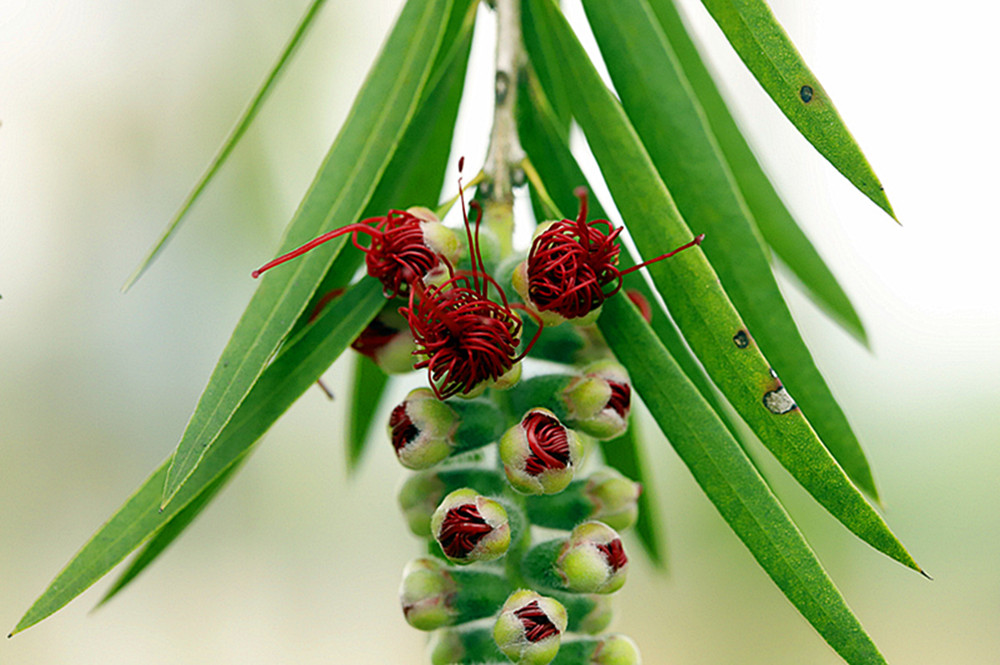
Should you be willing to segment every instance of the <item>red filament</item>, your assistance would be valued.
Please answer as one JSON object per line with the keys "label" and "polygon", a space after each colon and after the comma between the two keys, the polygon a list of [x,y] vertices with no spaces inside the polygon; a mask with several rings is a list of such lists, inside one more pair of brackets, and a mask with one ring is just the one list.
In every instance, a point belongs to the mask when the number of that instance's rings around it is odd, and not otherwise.
{"label": "red filament", "polygon": [[512,613],[521,621],[524,628],[526,638],[529,642],[534,643],[554,635],[558,635],[560,631],[552,622],[546,613],[540,608],[538,600],[534,600]]}
{"label": "red filament", "polygon": [[617,239],[623,228],[615,228],[610,221],[601,219],[587,222],[587,197],[585,188],[578,188],[575,192],[580,199],[580,209],[576,220],[565,219],[555,222],[534,239],[527,260],[528,296],[540,311],[555,311],[567,319],[580,318],[601,306],[605,299],[621,289],[623,276],[650,264],[666,258],[702,241],[705,235],[700,235],[693,241],[668,253],[622,271],[617,266],[621,249]]}
{"label": "red filament", "polygon": [[437,539],[446,555],[455,559],[466,558],[482,538],[493,530],[481,515],[474,504],[465,504],[448,510],[444,519]]}
{"label": "red filament", "polygon": [[617,571],[626,565],[628,561],[621,540],[617,538],[605,544],[600,544],[596,546],[602,553],[606,561],[613,571]]}
{"label": "red filament", "polygon": [[[474,233],[465,212],[464,194],[462,196],[463,215],[471,256],[471,271],[457,273],[446,263],[450,276],[443,284],[426,287],[418,280],[410,291],[408,306],[398,310],[408,321],[417,348],[414,354],[424,358],[414,365],[415,369],[427,368],[431,387],[437,397],[442,400],[460,393],[469,393],[482,381],[499,379],[531,350],[541,331],[541,322],[535,314],[525,309],[539,324],[538,332],[521,354],[517,353],[522,323],[507,300],[503,289],[486,271],[477,238],[483,211],[475,201],[471,205],[477,212]],[[499,302],[490,299],[489,291],[491,286],[499,293]]]}
{"label": "red filament", "polygon": [[621,383],[608,380],[608,383],[611,389],[611,395],[606,408],[611,408],[622,418],[626,418],[630,410],[630,401],[631,389],[629,383]]}
{"label": "red filament", "polygon": [[419,428],[413,423],[408,414],[406,408],[405,402],[396,406],[391,413],[389,421],[392,443],[397,453],[403,448],[419,436],[420,432]]}
{"label": "red filament", "polygon": [[564,469],[570,464],[570,452],[567,432],[565,427],[554,417],[538,411],[534,411],[525,416],[522,420],[521,425],[524,429],[531,454],[525,461],[525,470],[528,475],[536,476],[549,469]]}
{"label": "red filament", "polygon": [[[265,271],[303,254],[328,241],[350,232],[353,245],[364,253],[368,274],[382,282],[386,295],[392,297],[406,292],[411,283],[422,278],[437,265],[442,258],[425,244],[421,219],[408,212],[393,209],[384,217],[371,218],[330,231],[271,261],[251,273],[254,279]],[[372,238],[368,246],[362,245],[357,237],[360,232]]]}

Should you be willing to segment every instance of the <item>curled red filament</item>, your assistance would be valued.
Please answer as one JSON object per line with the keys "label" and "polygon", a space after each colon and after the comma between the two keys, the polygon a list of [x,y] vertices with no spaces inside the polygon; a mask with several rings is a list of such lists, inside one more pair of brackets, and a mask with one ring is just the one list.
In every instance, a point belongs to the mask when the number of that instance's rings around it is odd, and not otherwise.
{"label": "curled red filament", "polygon": [[490,533],[493,529],[481,515],[474,504],[465,504],[451,509],[447,512],[437,537],[437,539],[446,555],[454,559],[466,558],[484,536]]}
{"label": "curled red filament", "polygon": [[525,462],[525,470],[528,475],[536,476],[549,469],[562,469],[567,467],[570,462],[570,450],[566,428],[554,417],[539,411],[534,411],[525,416],[521,423],[526,435],[528,445],[531,452]]}
{"label": "curled red filament", "polygon": [[527,260],[528,296],[538,310],[553,311],[568,319],[580,318],[601,306],[605,299],[621,289],[623,276],[650,264],[666,258],[695,244],[700,244],[704,236],[700,235],[691,242],[668,253],[622,271],[617,266],[621,249],[617,239],[623,229],[614,227],[610,221],[601,219],[587,222],[587,197],[585,188],[578,188],[575,192],[580,199],[580,209],[576,220],[565,219],[555,222],[534,239]]}
{"label": "curled red filament", "polygon": [[[371,218],[330,231],[267,263],[251,273],[254,279],[265,271],[301,255],[330,240],[350,233],[353,245],[364,253],[368,274],[382,282],[387,297],[393,297],[407,291],[411,283],[422,278],[437,266],[442,257],[425,244],[421,219],[408,212],[392,210],[384,217]],[[358,237],[359,232],[372,238],[368,246],[362,245]]]}
{"label": "curled red filament", "polygon": [[551,636],[559,634],[559,630],[540,606],[538,600],[534,600],[512,613],[522,622],[527,641],[534,643]]}
{"label": "curled red filament", "polygon": [[611,389],[611,396],[606,407],[613,409],[620,417],[625,418],[629,414],[631,389],[629,383],[621,383],[608,380],[608,383]]}
{"label": "curled red filament", "polygon": [[602,552],[605,559],[612,571],[617,571],[626,565],[628,561],[621,540],[617,538],[605,544],[600,544],[595,547]]}
{"label": "curled red filament", "polygon": [[[418,280],[409,292],[409,304],[398,311],[407,319],[417,348],[413,354],[424,357],[414,365],[415,369],[427,368],[431,387],[437,397],[442,400],[460,393],[467,394],[483,381],[499,379],[524,357],[537,340],[542,328],[537,315],[525,309],[539,324],[538,331],[522,353],[517,353],[522,323],[509,303],[502,288],[486,271],[478,243],[478,232],[483,212],[477,202],[471,204],[477,212],[474,235],[465,210],[464,196],[462,196],[463,215],[471,254],[471,271],[456,273],[448,263],[450,278],[442,284],[428,287]],[[499,295],[499,302],[492,300],[489,294],[491,285]]]}
{"label": "curled red filament", "polygon": [[391,413],[389,421],[392,443],[397,453],[403,448],[419,436],[420,432],[419,428],[413,423],[407,412],[405,402],[396,406]]}

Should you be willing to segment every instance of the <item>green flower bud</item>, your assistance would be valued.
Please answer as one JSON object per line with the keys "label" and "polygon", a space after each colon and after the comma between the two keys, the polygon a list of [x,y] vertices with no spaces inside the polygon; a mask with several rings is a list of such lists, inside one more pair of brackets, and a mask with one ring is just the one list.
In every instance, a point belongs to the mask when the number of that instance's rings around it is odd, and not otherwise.
{"label": "green flower bud", "polygon": [[554,494],[562,491],[571,481],[582,454],[582,445],[575,432],[562,424],[551,411],[543,408],[536,408],[527,412],[518,424],[506,432],[500,441],[499,452],[508,479],[513,487],[521,492],[529,494]]}
{"label": "green flower bud", "polygon": [[576,633],[597,634],[607,629],[613,617],[612,600],[610,596],[597,594],[584,594],[553,591],[547,593],[553,598],[563,604],[567,611],[569,619],[566,631]]}
{"label": "green flower bud", "polygon": [[412,533],[417,536],[427,538],[431,537],[430,518],[445,495],[459,488],[470,487],[484,495],[500,495],[506,486],[505,478],[499,471],[477,468],[449,468],[440,470],[430,470],[411,475],[402,485],[398,494],[398,499],[401,510]]}
{"label": "green flower bud", "polygon": [[555,563],[556,570],[568,590],[584,593],[611,593],[621,588],[625,582],[628,560],[619,536],[614,530],[601,522],[591,521],[579,525],[572,531]]}
{"label": "green flower bud", "polygon": [[511,542],[511,531],[507,513],[498,502],[480,495],[474,489],[464,488],[448,494],[434,513],[431,520],[432,533],[447,558],[454,563],[463,564],[496,559],[505,554]]}
{"label": "green flower bud", "polygon": [[637,646],[633,640],[624,634],[613,634],[604,637],[601,644],[597,649],[591,662],[595,665],[641,665],[641,657]]}
{"label": "green flower bud", "polygon": [[495,624],[493,634],[496,644],[509,659],[519,665],[545,665],[551,662],[558,652],[562,635],[566,629],[568,618],[565,608],[556,600],[542,596],[532,590],[520,590],[513,593],[505,603]]}
{"label": "green flower bud", "polygon": [[638,519],[638,499],[641,493],[641,485],[628,479],[615,469],[605,468],[595,472],[587,479],[584,491],[594,506],[594,510],[590,517],[600,521],[619,531],[632,527]]}
{"label": "green flower bud", "polygon": [[412,370],[414,362],[413,353],[416,346],[407,322],[398,312],[395,305],[387,305],[380,312],[351,344],[352,348],[371,359],[386,373],[404,373]]}
{"label": "green flower bud", "polygon": [[394,408],[391,414],[388,427],[389,435],[397,456],[403,466],[416,470],[429,468],[449,456],[454,446],[453,435],[457,429],[459,421],[459,415],[446,404],[438,400],[430,389],[419,388],[410,392],[405,400]]}
{"label": "green flower bud", "polygon": [[631,402],[631,387],[627,373],[623,367],[614,361],[599,361],[586,368],[584,376],[578,377],[569,383],[561,396],[567,408],[567,420],[576,428],[599,439],[606,440],[620,436],[627,428]]}
{"label": "green flower bud", "polygon": [[432,559],[420,558],[412,561],[405,567],[399,593],[405,619],[413,627],[424,631],[434,630],[452,623],[455,613],[449,602],[458,587],[440,564]]}
{"label": "green flower bud", "polygon": [[501,663],[504,659],[504,655],[498,650],[489,628],[460,628],[458,629],[445,629],[433,632],[430,644],[430,658],[432,665],[454,665],[464,663]]}

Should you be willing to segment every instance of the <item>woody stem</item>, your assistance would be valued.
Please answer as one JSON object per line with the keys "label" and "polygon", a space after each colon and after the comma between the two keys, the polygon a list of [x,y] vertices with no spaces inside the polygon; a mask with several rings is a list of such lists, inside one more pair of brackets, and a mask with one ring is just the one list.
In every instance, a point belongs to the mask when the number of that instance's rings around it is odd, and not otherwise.
{"label": "woody stem", "polygon": [[494,119],[489,148],[484,168],[488,186],[485,190],[485,222],[498,237],[505,255],[510,251],[513,228],[513,186],[524,181],[524,173],[520,165],[525,155],[519,142],[514,114],[517,101],[518,79],[522,72],[525,59],[521,34],[520,0],[494,0],[497,28]]}

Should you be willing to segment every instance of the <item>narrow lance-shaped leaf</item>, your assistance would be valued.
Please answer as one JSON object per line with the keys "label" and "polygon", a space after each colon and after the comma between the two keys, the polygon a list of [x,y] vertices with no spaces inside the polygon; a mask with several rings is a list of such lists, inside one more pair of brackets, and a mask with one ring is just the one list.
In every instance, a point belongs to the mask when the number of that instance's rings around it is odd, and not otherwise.
{"label": "narrow lance-shaped leaf", "polygon": [[818,80],[807,66],[764,0],[701,0],[744,63],[785,115],[806,139],[839,171],[864,194],[894,219],[895,215],[877,177]]}
{"label": "narrow lance-shaped leaf", "polygon": [[[691,347],[720,390],[782,465],[835,517],[872,546],[915,570],[920,568],[833,459],[775,375],[728,298],[704,253],[695,247],[647,269]],[[650,258],[689,241],[693,237],[621,107],[602,81],[564,18],[549,0],[530,0],[526,5],[525,40],[531,59],[549,58],[547,66],[561,71],[580,91],[574,113],[585,133],[612,194],[642,255]]]}
{"label": "narrow lance-shaped leaf", "polygon": [[682,216],[713,240],[702,246],[730,298],[747,323],[750,332],[791,392],[830,452],[859,487],[877,499],[877,490],[866,457],[846,417],[813,361],[778,287],[751,216],[697,102],[646,0],[620,0],[613,6],[599,0],[584,0],[584,7],[623,107],[665,185],[671,192]]}
{"label": "narrow lance-shaped leaf", "polygon": [[[522,144],[541,182],[531,184],[537,189],[542,188],[556,208],[549,213],[560,218],[571,218],[580,201],[574,196],[574,189],[588,182],[572,154],[568,144],[558,129],[558,122],[537,79],[530,72],[525,78],[524,88],[519,96],[518,126]],[[686,346],[679,332],[653,295],[646,281],[636,275],[627,286],[636,290],[648,300],[651,306],[653,328],[692,381],[726,423],[731,432],[738,438],[738,430],[730,421],[701,367]],[[596,197],[591,196],[588,201],[590,218],[608,218]],[[627,268],[634,265],[630,252],[624,250],[621,255],[621,268]]]}
{"label": "narrow lance-shaped leaf", "polygon": [[292,57],[308,31],[326,0],[313,0],[303,16],[279,57],[267,75],[263,83],[242,113],[205,171],[187,196],[154,245],[122,286],[122,292],[126,291],[135,283],[158,256],[202,193],[227,159],[256,116],[268,96],[285,70]]}
{"label": "narrow lance-shaped leaf", "polygon": [[[440,44],[451,0],[408,0],[347,119],[289,227],[282,245],[284,252],[332,228],[356,221],[367,203],[412,116]],[[330,243],[265,276],[233,333],[186,428],[172,460],[163,491],[163,505],[167,504],[191,475],[252,386],[306,304],[326,270],[344,244],[344,239]]]}
{"label": "narrow lance-shaped leaf", "polygon": [[350,408],[347,431],[347,461],[349,471],[354,471],[359,463],[369,439],[376,415],[388,382],[388,376],[369,358],[359,355],[355,358],[354,365]]}
{"label": "narrow lance-shaped leaf", "polygon": [[[450,145],[459,95],[454,94],[454,89],[462,87],[471,39],[474,2],[462,0],[463,4],[454,6],[445,39],[449,43],[454,40],[455,46],[445,58],[439,58],[432,80],[437,80],[433,90],[424,94],[426,101],[409,127],[369,203],[369,209],[383,211],[404,202],[434,201],[440,191]],[[247,459],[245,454],[213,481],[203,488],[197,496],[167,522],[147,543],[102,599],[102,604],[118,593],[133,580],[169,546],[204,509]],[[362,254],[355,252],[341,252],[325,276],[317,300],[337,288],[345,287],[361,261]],[[319,313],[312,302],[282,346],[283,350],[297,345]],[[258,436],[270,425],[263,418],[254,430],[242,430],[247,437]],[[422,177],[400,178],[400,174],[410,172],[417,163],[423,168]],[[446,131],[425,131],[425,127],[439,121],[447,123]],[[285,358],[276,367],[288,372],[290,366]],[[268,412],[276,419],[281,413],[276,410]],[[447,76],[438,76],[438,70],[449,72]],[[247,446],[253,440],[247,439],[241,443]],[[310,331],[312,340],[318,340],[314,332]],[[332,357],[321,362],[332,362]]]}
{"label": "narrow lance-shaped leaf", "polygon": [[762,168],[736,123],[684,24],[673,0],[649,0],[650,5],[694,92],[743,196],[765,241],[804,285],[815,302],[826,309],[849,332],[867,346],[867,336],[859,316],[839,283],[790,213]]}
{"label": "narrow lance-shaped leaf", "polygon": [[164,462],[92,537],[57,576],[17,624],[12,634],[22,631],[52,614],[88,588],[120,562],[137,547],[146,542],[203,493],[242,456],[347,347],[385,303],[380,284],[376,280],[366,279],[350,289],[318,318],[312,327],[294,344],[286,348],[264,372],[223,430],[216,445],[207,452],[203,461],[169,504],[161,510],[162,487],[167,475],[169,460]]}
{"label": "narrow lance-shaped leaf", "polygon": [[628,369],[633,384],[671,444],[719,512],[784,594],[830,645],[849,663],[856,665],[885,663],[884,659],[822,567],[802,535],[712,410],[690,383],[631,303],[624,298],[611,298],[606,304],[598,324],[617,357]]}
{"label": "narrow lance-shaped leaf", "polygon": [[108,602],[129,584],[173,543],[236,474],[247,460],[252,449],[248,450],[238,458],[179,511],[144,545],[142,549],[115,581],[98,603],[98,607]]}

